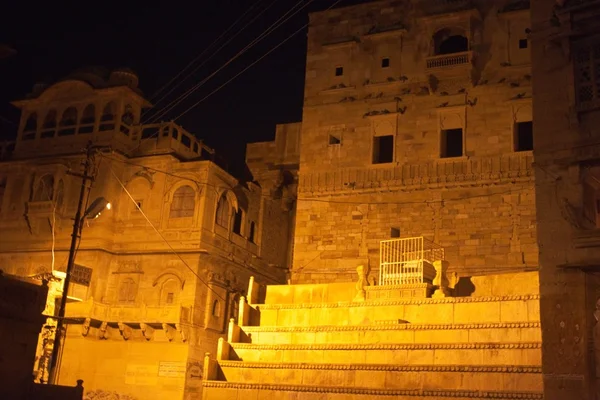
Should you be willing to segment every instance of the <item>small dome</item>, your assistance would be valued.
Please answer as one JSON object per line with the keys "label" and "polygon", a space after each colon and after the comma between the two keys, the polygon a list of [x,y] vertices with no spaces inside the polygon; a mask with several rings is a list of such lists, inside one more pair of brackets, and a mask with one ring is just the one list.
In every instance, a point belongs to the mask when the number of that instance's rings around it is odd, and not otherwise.
{"label": "small dome", "polygon": [[138,87],[139,81],[137,74],[130,69],[126,68],[120,68],[111,72],[109,80],[109,84],[117,86],[127,86],[135,90]]}

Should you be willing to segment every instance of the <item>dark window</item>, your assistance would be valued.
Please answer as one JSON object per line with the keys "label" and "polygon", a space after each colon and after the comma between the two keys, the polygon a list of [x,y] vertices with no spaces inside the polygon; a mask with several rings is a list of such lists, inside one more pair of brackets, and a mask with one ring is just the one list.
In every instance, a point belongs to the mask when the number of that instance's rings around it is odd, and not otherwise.
{"label": "dark window", "polygon": [[526,122],[519,122],[515,124],[515,144],[514,151],[528,151],[533,150],[533,130],[532,121]]}
{"label": "dark window", "polygon": [[242,220],[242,210],[238,209],[236,213],[234,214],[233,227],[233,232],[239,235],[241,235]]}
{"label": "dark window", "polygon": [[37,128],[37,115],[34,113],[32,113],[28,118],[25,125],[24,130],[25,131],[35,131]]}
{"label": "dark window", "polygon": [[250,223],[249,231],[248,240],[253,243],[255,242],[255,224],[252,220]]}
{"label": "dark window", "polygon": [[341,138],[335,135],[330,134],[329,137],[329,145],[337,145],[341,144]]}
{"label": "dark window", "polygon": [[87,105],[83,112],[82,117],[80,123],[83,124],[93,124],[95,121],[95,108],[93,104],[88,104],[90,105]]}
{"label": "dark window", "polygon": [[189,148],[191,147],[191,138],[188,136],[184,134],[181,138],[181,143],[185,146]]}
{"label": "dark window", "polygon": [[231,209],[224,193],[220,198],[217,204],[216,215],[215,219],[215,223],[227,229],[229,218],[229,210]]}
{"label": "dark window", "polygon": [[168,304],[172,304],[174,299],[174,293],[172,292],[168,292],[166,298],[166,303]]}
{"label": "dark window", "polygon": [[526,49],[528,46],[528,40],[526,39],[520,39],[519,42],[519,49]]}
{"label": "dark window", "polygon": [[335,76],[342,76],[343,74],[343,67],[336,67],[335,72]]}
{"label": "dark window", "polygon": [[392,134],[388,136],[382,136],[374,137],[373,148],[373,164],[388,163],[393,162],[393,156],[394,138]]}
{"label": "dark window", "polygon": [[436,33],[433,37],[436,55],[442,55],[468,51],[468,39],[464,35],[463,31],[451,29],[442,29]]}
{"label": "dark window", "polygon": [[442,135],[441,142],[441,158],[459,157],[463,155],[463,132],[462,128],[457,128],[455,129],[442,130],[441,135]]}
{"label": "dark window", "polygon": [[393,238],[400,238],[400,228],[398,228],[392,227],[390,231],[390,237]]}
{"label": "dark window", "polygon": [[382,68],[386,68],[390,66],[390,59],[386,57],[381,60],[381,66]]}
{"label": "dark window", "polygon": [[600,44],[597,40],[595,43],[587,43],[575,46],[573,54],[575,69],[576,96],[579,109],[587,110],[597,108],[600,103],[600,69],[597,67],[600,63]]}

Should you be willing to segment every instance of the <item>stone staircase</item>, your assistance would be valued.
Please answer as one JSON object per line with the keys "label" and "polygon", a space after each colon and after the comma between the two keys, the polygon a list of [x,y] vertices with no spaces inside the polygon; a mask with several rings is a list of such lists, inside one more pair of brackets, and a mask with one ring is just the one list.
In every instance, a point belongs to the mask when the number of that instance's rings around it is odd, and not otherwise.
{"label": "stone staircase", "polygon": [[[410,399],[542,399],[541,338],[537,285],[532,283],[530,293],[517,294],[510,287],[504,295],[428,298],[425,290],[423,297],[413,297],[415,291],[405,287],[365,287],[362,296],[357,296],[358,287],[354,284],[293,285],[262,287],[251,281],[247,300],[241,301],[238,321],[230,320],[227,340],[220,339],[216,359],[207,354],[204,368],[203,399],[235,400],[276,399],[363,400],[379,398]],[[498,278],[490,279],[496,287],[489,292],[498,292]]]}

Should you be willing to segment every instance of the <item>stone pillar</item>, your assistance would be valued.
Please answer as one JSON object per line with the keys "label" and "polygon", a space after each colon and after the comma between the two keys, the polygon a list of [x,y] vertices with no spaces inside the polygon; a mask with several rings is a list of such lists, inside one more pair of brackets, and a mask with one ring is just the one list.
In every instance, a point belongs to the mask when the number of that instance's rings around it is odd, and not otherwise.
{"label": "stone pillar", "polygon": [[450,296],[450,291],[448,287],[448,279],[446,274],[448,267],[448,262],[444,260],[438,260],[434,262],[434,267],[436,271],[436,275],[433,281],[433,285],[437,287],[435,291],[432,296],[432,298],[442,298]]}

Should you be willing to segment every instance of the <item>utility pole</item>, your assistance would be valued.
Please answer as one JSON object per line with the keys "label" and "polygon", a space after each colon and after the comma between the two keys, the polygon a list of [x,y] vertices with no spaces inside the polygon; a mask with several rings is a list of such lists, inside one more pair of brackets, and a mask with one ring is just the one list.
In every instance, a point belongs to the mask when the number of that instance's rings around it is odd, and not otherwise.
{"label": "utility pole", "polygon": [[51,384],[58,384],[58,360],[62,343],[64,341],[63,334],[65,312],[71,275],[74,266],[77,244],[77,242],[80,237],[81,228],[84,210],[82,210],[88,181],[93,181],[93,177],[89,175],[92,164],[92,143],[90,140],[86,147],[86,158],[83,164],[83,174],[70,173],[81,178],[82,180],[77,210],[75,216],[73,226],[72,236],[62,295],[57,319],[57,323],[55,337],[51,359],[51,364],[49,378]]}

